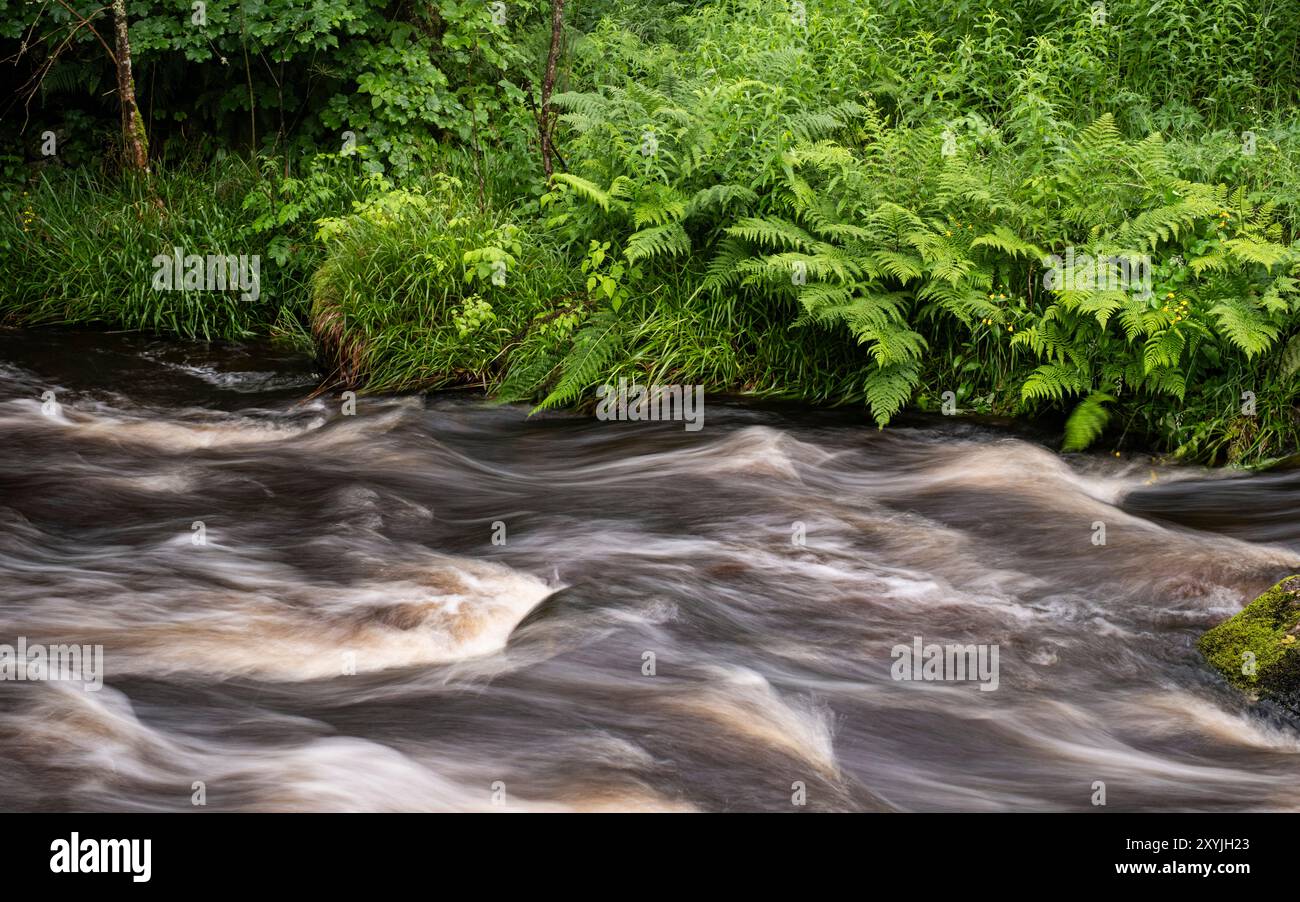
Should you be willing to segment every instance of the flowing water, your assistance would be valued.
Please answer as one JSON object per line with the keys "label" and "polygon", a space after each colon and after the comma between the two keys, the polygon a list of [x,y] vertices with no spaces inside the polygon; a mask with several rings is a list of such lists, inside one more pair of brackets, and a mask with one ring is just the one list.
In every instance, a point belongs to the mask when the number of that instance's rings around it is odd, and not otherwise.
{"label": "flowing water", "polygon": [[[214,349],[111,335],[12,333],[0,335],[0,642],[103,645],[103,689],[66,681],[0,681],[0,809],[191,810],[199,792],[210,810],[792,810],[801,784],[807,810],[1088,810],[1101,780],[1110,810],[1300,810],[1300,728],[1285,713],[1241,699],[1200,661],[1194,640],[1278,578],[1300,570],[1300,478],[1294,475],[1233,476],[1098,455],[1063,458],[1035,439],[943,419],[875,431],[858,412],[822,413],[707,399],[704,429],[688,433],[680,423],[611,423],[573,414],[528,418],[522,407],[490,405],[470,394],[360,398],[351,417],[333,396],[316,397],[309,363],[259,347]],[[998,685],[892,679],[893,648],[919,641],[997,646]]]}

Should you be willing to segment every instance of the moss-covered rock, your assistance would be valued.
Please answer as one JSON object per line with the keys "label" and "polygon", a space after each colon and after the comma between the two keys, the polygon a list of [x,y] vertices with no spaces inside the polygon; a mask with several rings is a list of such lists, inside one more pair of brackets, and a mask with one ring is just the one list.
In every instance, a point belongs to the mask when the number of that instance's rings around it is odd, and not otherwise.
{"label": "moss-covered rock", "polygon": [[1210,664],[1235,686],[1260,697],[1270,698],[1300,714],[1300,576],[1291,576],[1260,596],[1232,618],[1206,632],[1199,641],[1198,648]]}

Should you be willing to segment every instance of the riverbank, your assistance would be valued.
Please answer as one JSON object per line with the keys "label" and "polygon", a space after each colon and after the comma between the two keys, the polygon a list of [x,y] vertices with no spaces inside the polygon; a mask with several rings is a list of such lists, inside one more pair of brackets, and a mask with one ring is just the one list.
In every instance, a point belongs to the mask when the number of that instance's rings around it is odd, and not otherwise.
{"label": "riverbank", "polygon": [[[93,323],[169,336],[235,339],[266,335],[316,350],[327,387],[374,393],[468,385],[545,410],[592,404],[597,387],[622,381],[864,409],[879,427],[910,411],[1060,420],[1063,451],[1148,449],[1188,462],[1263,466],[1300,450],[1300,129],[1291,67],[1296,26],[1236,7],[1179,6],[1186,27],[1159,44],[1163,11],[1125,0],[1087,9],[1064,3],[974,15],[939,4],[737,1],[696,7],[614,3],[570,26],[562,76],[551,99],[555,156],[541,157],[532,82],[522,76],[543,20],[528,11],[491,31],[488,54],[470,17],[440,53],[475,47],[450,70],[491,77],[426,102],[456,114],[433,134],[376,98],[370,140],[319,135],[319,143],[156,162],[151,175],[121,175],[110,165],[4,159],[3,195],[17,213],[0,221],[0,322],[19,325]],[[1220,53],[1226,40],[1246,42],[1250,51]]]}

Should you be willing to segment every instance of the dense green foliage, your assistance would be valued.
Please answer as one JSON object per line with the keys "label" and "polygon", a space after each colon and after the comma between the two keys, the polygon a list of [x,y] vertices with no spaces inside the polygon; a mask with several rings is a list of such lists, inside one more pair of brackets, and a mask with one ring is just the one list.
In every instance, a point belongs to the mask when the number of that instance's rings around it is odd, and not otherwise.
{"label": "dense green foliage", "polygon": [[[373,191],[377,177],[363,174],[355,162],[318,154],[300,177],[284,178],[269,160],[262,173],[236,158],[197,172],[184,168],[159,171],[148,182],[80,170],[51,172],[8,194],[9,205],[17,213],[0,224],[0,268],[7,286],[2,307],[9,319],[30,324],[90,322],[191,337],[232,338],[268,333],[305,334],[308,282],[323,253],[314,239],[318,217],[347,210],[349,201]],[[153,291],[154,258],[180,247],[183,253],[258,254],[263,260],[259,297],[250,304],[237,292]]]}
{"label": "dense green foliage", "polygon": [[504,217],[468,204],[460,181],[447,177],[436,180],[429,191],[395,190],[380,192],[346,216],[321,220],[319,236],[328,248],[327,257],[312,279],[312,324],[318,342],[339,369],[333,377],[349,384],[364,381],[371,390],[485,381],[496,363],[536,316],[552,316],[548,293],[576,280],[559,251]]}
{"label": "dense green foliage", "polygon": [[[907,407],[1061,417],[1065,450],[1139,442],[1199,460],[1262,462],[1300,445],[1295,398],[1300,375],[1300,18],[1284,4],[1050,0],[865,0],[571,3],[556,104],[560,171],[545,184],[537,150],[538,87],[548,38],[548,4],[484,4],[281,3],[209,3],[202,41],[181,9],[133,5],[139,87],[163,166],[152,187],[59,168],[76,163],[73,150],[35,177],[11,155],[16,219],[0,227],[12,293],[2,306],[11,322],[98,321],[193,335],[312,331],[336,381],[375,390],[471,383],[546,407],[581,402],[595,385],[621,377],[865,406],[881,426]],[[271,260],[261,307],[150,295],[144,273],[155,248],[179,242],[236,248]],[[67,101],[84,81],[109,77],[82,33],[49,75],[23,141],[30,158],[41,127],[81,134],[112,128],[111,111]],[[198,170],[165,161],[245,152],[257,130],[257,149],[280,156],[253,169],[222,161]],[[0,13],[4,36],[20,35],[26,9]],[[361,147],[338,154],[342,131],[355,131]],[[1140,287],[1105,277],[1141,272],[1150,280]],[[120,235],[110,254],[97,254],[106,229]],[[46,30],[40,48],[50,54],[60,35]]]}
{"label": "dense green foliage", "polygon": [[[393,4],[383,0],[206,0],[202,3],[136,1],[127,3],[136,86],[155,154],[165,161],[204,159],[245,144],[278,155],[341,150],[346,142],[372,146],[401,174],[436,161],[449,140],[474,149],[491,142],[508,148],[523,139],[517,123],[527,117],[521,86],[532,76],[529,40],[547,8],[541,0],[510,0],[503,25],[482,1]],[[24,124],[18,147],[34,158],[45,129],[57,133],[63,159],[77,161],[94,155],[112,139],[116,117],[113,68],[90,28],[112,42],[110,15],[100,3],[0,1],[0,35],[14,52],[16,92],[4,114]],[[72,11],[91,24],[79,29]]]}

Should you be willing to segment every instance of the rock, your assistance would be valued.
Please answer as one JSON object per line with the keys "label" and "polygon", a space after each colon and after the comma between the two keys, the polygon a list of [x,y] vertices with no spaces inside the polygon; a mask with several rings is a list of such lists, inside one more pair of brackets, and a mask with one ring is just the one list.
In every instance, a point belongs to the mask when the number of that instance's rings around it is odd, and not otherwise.
{"label": "rock", "polygon": [[1233,685],[1257,697],[1268,698],[1300,714],[1300,576],[1291,576],[1263,594],[1230,619],[1206,632],[1199,641],[1198,648],[1209,663]]}

